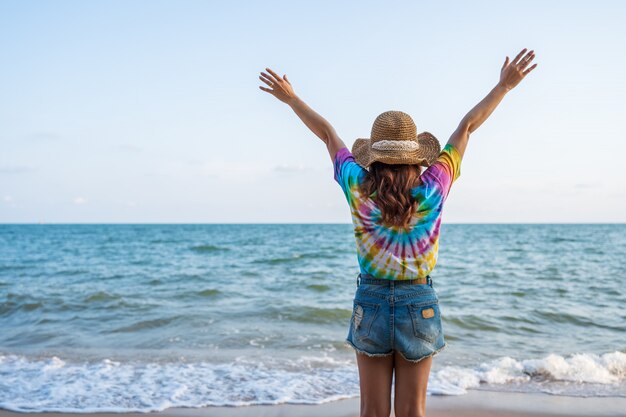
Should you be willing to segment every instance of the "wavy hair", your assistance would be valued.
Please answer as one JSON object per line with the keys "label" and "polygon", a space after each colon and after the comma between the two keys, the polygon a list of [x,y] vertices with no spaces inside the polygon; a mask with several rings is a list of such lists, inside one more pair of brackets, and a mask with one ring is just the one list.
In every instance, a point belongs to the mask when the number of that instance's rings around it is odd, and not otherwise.
{"label": "wavy hair", "polygon": [[419,185],[421,180],[420,176],[422,168],[418,165],[412,164],[387,164],[377,161],[370,164],[368,174],[361,185],[362,191],[368,196],[376,192],[374,199],[381,211],[381,219],[384,224],[406,228],[417,208],[419,202],[411,197],[411,189]]}

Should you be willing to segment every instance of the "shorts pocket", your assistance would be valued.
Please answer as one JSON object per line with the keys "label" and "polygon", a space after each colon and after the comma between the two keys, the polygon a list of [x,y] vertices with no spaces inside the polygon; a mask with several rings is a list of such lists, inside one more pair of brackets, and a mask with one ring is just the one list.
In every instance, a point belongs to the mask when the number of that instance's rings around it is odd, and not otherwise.
{"label": "shorts pocket", "polygon": [[353,300],[353,311],[351,320],[353,336],[358,340],[369,336],[372,324],[378,313],[381,305],[375,303],[358,300]]}
{"label": "shorts pocket", "polygon": [[442,331],[441,316],[438,300],[430,300],[407,305],[411,317],[414,333],[415,336],[431,344],[435,343],[441,334]]}

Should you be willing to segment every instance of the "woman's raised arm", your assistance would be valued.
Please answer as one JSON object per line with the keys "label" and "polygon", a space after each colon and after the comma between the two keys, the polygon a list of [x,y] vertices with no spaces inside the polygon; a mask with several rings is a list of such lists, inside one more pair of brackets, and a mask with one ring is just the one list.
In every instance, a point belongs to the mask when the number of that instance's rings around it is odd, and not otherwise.
{"label": "woman's raised arm", "polygon": [[526,70],[526,68],[535,56],[534,51],[529,51],[522,59],[521,57],[527,50],[525,47],[510,64],[507,56],[501,70],[500,79],[496,86],[492,88],[488,95],[469,111],[459,124],[457,128],[451,136],[448,143],[453,145],[458,151],[462,157],[464,153],[470,133],[476,130],[491,114],[502,100],[505,94],[519,84],[521,80],[537,66],[536,63]]}
{"label": "woman's raised arm", "polygon": [[310,130],[326,144],[331,160],[334,160],[337,151],[347,145],[340,139],[332,125],[323,117],[312,109],[302,100],[296,95],[286,74],[282,77],[269,68],[265,68],[269,73],[269,75],[261,71],[259,78],[271,88],[259,86],[260,89],[271,94],[281,101],[289,105],[296,114]]}

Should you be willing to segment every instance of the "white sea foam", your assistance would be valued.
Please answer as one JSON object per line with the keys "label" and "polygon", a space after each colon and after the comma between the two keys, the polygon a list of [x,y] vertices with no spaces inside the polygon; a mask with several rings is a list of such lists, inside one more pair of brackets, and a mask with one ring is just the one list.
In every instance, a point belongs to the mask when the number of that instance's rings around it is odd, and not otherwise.
{"label": "white sea foam", "polygon": [[[317,356],[302,356],[296,359],[275,359],[264,362],[241,355],[228,363],[192,362],[149,363],[137,361],[118,361],[107,359],[96,361],[74,361],[57,357],[33,358],[20,355],[0,355],[0,408],[21,412],[44,411],[67,412],[150,412],[172,407],[199,407],[211,405],[228,405],[232,406],[287,403],[316,404],[359,395],[358,374],[353,358],[344,359],[329,355]],[[446,366],[431,373],[428,389],[429,394],[460,395],[487,384],[493,387],[515,387],[531,391],[563,393],[564,382],[572,395],[626,395],[626,354],[617,351],[600,355],[582,353],[567,357],[551,354],[539,359],[517,360],[510,357],[503,357],[471,367]]]}
{"label": "white sea foam", "polygon": [[171,407],[199,407],[211,405],[243,406],[241,405],[290,403],[314,404],[352,397],[358,392],[358,374],[350,360],[341,360],[330,357],[304,357],[272,363],[265,363],[241,357],[230,363],[219,364],[207,362],[183,363],[161,363],[121,362],[108,359],[93,362],[74,362],[54,356],[49,358],[35,359],[19,355],[0,355],[0,408],[22,412],[43,411],[66,412],[146,412],[162,410]]}
{"label": "white sea foam", "polygon": [[[574,354],[569,357],[565,357],[555,354],[550,354],[540,359],[517,360],[510,357],[504,357],[488,362],[484,362],[475,367],[471,368],[449,366],[432,373],[430,385],[434,386],[433,393],[452,395],[465,394],[467,389],[477,388],[483,383],[494,385],[510,384],[519,387],[527,387],[549,393],[587,395],[617,395],[626,396],[626,353],[617,351],[601,355],[585,353]],[[596,387],[591,391],[589,384],[609,386],[604,389]],[[569,390],[561,383],[568,383]]]}

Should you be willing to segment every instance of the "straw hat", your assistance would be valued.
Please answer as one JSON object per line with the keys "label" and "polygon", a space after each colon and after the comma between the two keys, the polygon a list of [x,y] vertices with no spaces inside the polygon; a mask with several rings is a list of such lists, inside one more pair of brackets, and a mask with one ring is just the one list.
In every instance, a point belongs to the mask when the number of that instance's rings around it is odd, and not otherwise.
{"label": "straw hat", "polygon": [[415,164],[425,166],[431,165],[437,158],[441,150],[440,144],[436,137],[427,131],[417,134],[417,126],[409,115],[400,111],[386,111],[378,116],[374,121],[371,132],[371,138],[357,138],[352,147],[352,153],[357,163],[366,168],[372,163],[377,161],[389,164]]}

